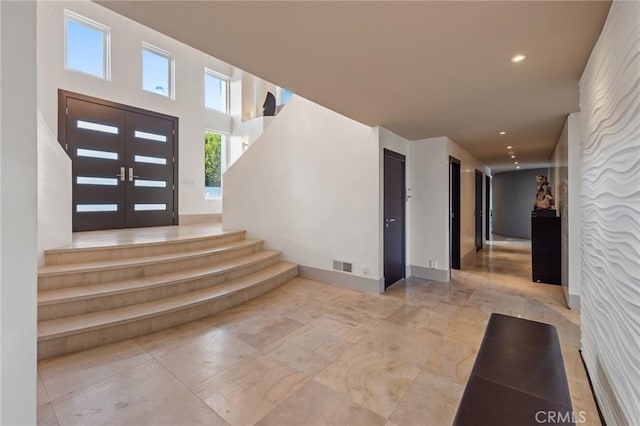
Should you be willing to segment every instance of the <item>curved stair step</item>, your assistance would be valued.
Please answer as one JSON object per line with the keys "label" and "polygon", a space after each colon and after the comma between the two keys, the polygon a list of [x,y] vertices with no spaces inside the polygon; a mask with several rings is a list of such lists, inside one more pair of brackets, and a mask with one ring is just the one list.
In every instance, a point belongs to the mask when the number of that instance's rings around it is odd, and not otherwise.
{"label": "curved stair step", "polygon": [[122,260],[134,258],[151,256],[212,248],[244,239],[246,231],[224,231],[215,235],[196,236],[178,237],[172,240],[166,240],[139,242],[115,245],[106,245],[94,247],[75,247],[46,250],[44,254],[46,266],[98,262],[112,260]]}
{"label": "curved stair step", "polygon": [[280,262],[253,274],[215,286],[167,298],[105,311],[42,321],[38,323],[38,360],[58,355],[82,350],[146,334],[205,317],[245,302],[267,292],[297,276],[297,265],[286,262]]}
{"label": "curved stair step", "polygon": [[46,266],[39,269],[38,276],[38,287],[40,291],[45,291],[69,287],[102,283],[112,281],[117,281],[169,273],[187,269],[203,267],[227,259],[247,255],[261,250],[263,241],[259,240],[241,240],[212,248],[128,259],[119,259],[88,263],[83,263]]}
{"label": "curved stair step", "polygon": [[218,285],[227,281],[237,279],[272,265],[278,261],[280,253],[272,250],[264,250],[247,256],[230,259],[207,267],[187,270],[166,274],[128,280],[65,288],[39,292],[38,297],[38,319],[42,321],[57,318],[116,308],[146,302]]}

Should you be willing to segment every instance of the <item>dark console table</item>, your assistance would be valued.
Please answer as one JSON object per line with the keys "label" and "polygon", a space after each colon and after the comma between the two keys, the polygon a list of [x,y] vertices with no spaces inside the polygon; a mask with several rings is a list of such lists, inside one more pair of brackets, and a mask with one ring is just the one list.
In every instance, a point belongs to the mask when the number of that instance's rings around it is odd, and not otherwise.
{"label": "dark console table", "polygon": [[561,224],[560,217],[553,216],[549,216],[532,215],[531,221],[532,267],[532,280],[536,282],[561,285]]}

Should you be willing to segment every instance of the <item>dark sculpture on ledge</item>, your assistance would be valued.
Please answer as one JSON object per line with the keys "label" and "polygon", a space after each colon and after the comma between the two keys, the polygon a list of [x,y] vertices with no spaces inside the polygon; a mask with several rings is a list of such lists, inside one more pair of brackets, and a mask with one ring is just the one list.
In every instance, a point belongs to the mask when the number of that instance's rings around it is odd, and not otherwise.
{"label": "dark sculpture on ledge", "polygon": [[263,116],[274,116],[276,111],[276,101],[275,97],[271,92],[267,92],[266,98],[263,105]]}

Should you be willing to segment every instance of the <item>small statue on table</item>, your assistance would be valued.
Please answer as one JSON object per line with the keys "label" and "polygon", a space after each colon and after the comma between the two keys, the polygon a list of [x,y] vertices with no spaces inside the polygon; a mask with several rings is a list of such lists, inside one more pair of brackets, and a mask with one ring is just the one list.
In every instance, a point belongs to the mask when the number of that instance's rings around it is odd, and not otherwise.
{"label": "small statue on table", "polygon": [[537,186],[536,201],[534,205],[534,210],[547,210],[551,209],[554,205],[554,199],[551,192],[550,184],[549,184],[546,176],[542,175],[538,175],[536,178]]}

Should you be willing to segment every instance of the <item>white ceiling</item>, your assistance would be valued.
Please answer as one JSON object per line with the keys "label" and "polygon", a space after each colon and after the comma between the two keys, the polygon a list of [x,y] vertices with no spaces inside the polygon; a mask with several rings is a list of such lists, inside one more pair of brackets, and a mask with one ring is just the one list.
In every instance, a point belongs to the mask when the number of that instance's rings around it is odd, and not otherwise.
{"label": "white ceiling", "polygon": [[[515,168],[505,146],[512,145],[522,168],[536,167],[547,163],[568,113],[578,111],[578,82],[606,18],[611,2],[589,1],[406,2],[394,1],[373,2],[171,1],[97,1],[102,5],[249,72],[367,125],[380,125],[410,140],[447,135],[498,172]],[[509,58],[518,53],[526,54],[528,59],[516,65]]]}

